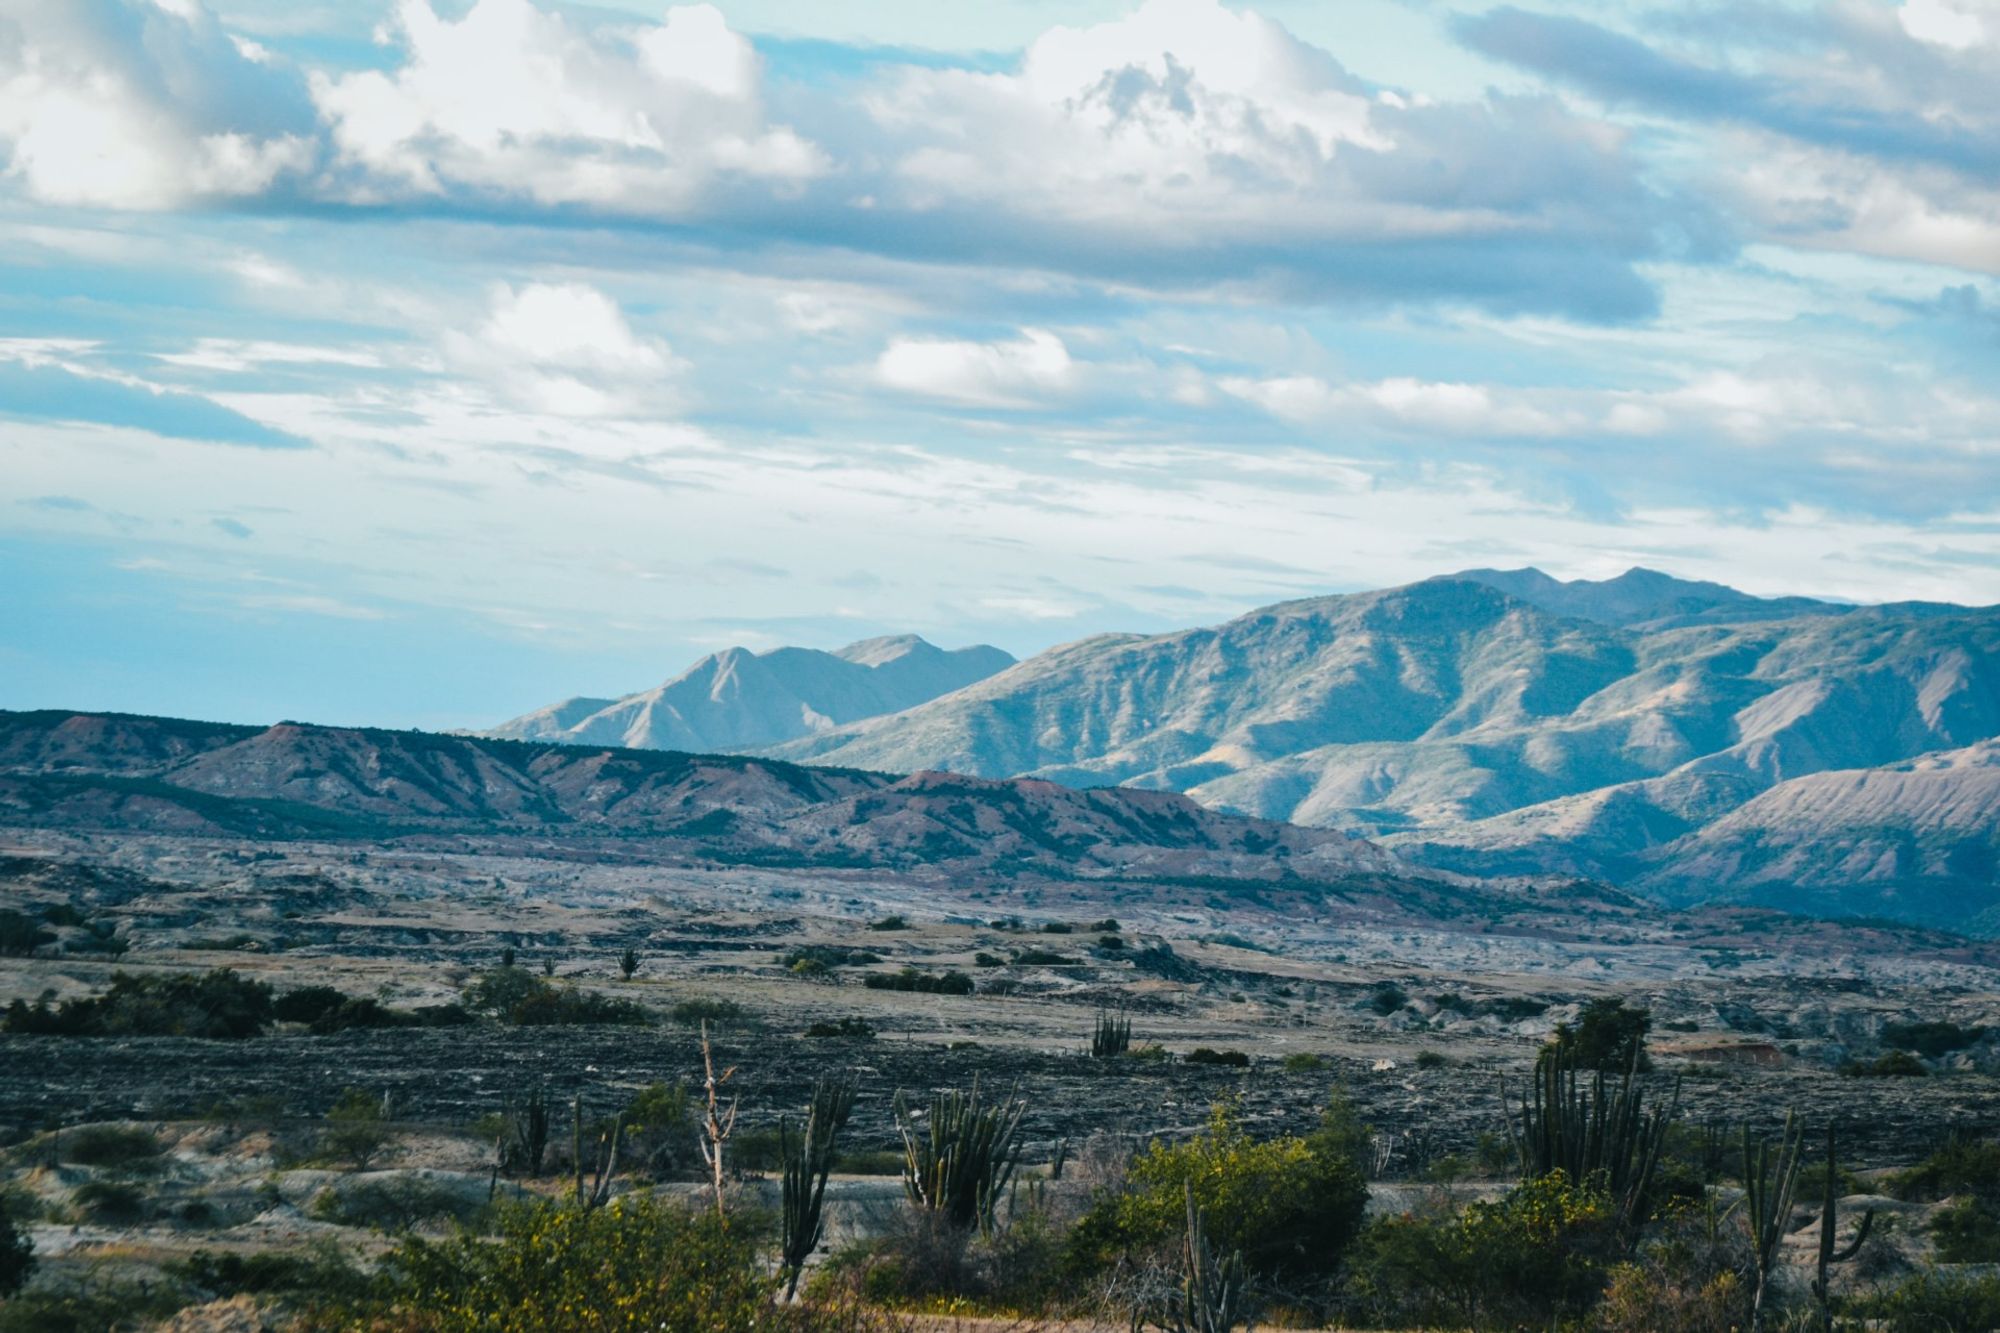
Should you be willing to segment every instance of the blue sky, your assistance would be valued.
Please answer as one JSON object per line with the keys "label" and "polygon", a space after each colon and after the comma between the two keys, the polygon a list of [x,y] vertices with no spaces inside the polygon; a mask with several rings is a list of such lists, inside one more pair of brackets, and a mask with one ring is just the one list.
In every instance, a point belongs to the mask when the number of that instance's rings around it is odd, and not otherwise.
{"label": "blue sky", "polygon": [[1201,624],[1272,601],[1496,564],[1598,578],[1639,563],[1768,593],[2000,602],[2000,2],[1499,5],[1412,0],[861,6],[787,0],[708,6],[508,0],[0,0],[0,707],[82,706],[238,719],[478,726],[566,695],[639,689],[728,644],[833,646],[886,631],[1029,652],[1090,633]]}

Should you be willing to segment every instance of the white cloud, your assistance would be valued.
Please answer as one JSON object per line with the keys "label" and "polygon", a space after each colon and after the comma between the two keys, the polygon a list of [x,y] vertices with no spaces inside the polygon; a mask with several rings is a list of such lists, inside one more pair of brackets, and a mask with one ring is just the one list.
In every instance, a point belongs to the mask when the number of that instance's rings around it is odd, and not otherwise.
{"label": "white cloud", "polygon": [[1952,2],[1952,0],[1907,0],[1897,9],[1897,19],[1904,31],[1914,39],[1958,51],[1969,50],[1987,39],[1987,30],[1976,5]]}
{"label": "white cloud", "polygon": [[166,5],[140,0],[0,0],[0,143],[7,150],[8,171],[34,198],[56,204],[146,209],[265,194],[285,178],[308,171],[317,154],[310,111],[294,76],[263,59],[246,55],[201,7],[191,3]]}
{"label": "white cloud", "polygon": [[616,301],[588,284],[570,282],[499,286],[491,292],[486,319],[472,335],[448,331],[441,345],[453,365],[484,379],[493,390],[533,410],[560,416],[608,416],[664,409],[675,404],[675,380],[687,367],[663,340],[636,335]]}
{"label": "white cloud", "polygon": [[903,338],[893,339],[876,361],[876,378],[885,386],[908,393],[974,406],[1016,408],[1032,406],[1073,389],[1078,375],[1063,339],[1044,329],[1023,329],[1019,338],[1000,342]]}
{"label": "white cloud", "polygon": [[761,67],[752,46],[709,5],[672,8],[662,23],[635,31],[586,30],[525,0],[478,0],[457,22],[437,15],[429,0],[400,0],[393,25],[381,36],[402,46],[403,61],[395,70],[313,77],[313,91],[343,165],[359,169],[355,197],[439,194],[456,187],[530,199],[545,205],[585,204],[620,212],[671,215],[693,210],[716,183],[735,177],[782,183],[807,181],[827,169],[823,153],[787,127],[767,125],[761,102]]}

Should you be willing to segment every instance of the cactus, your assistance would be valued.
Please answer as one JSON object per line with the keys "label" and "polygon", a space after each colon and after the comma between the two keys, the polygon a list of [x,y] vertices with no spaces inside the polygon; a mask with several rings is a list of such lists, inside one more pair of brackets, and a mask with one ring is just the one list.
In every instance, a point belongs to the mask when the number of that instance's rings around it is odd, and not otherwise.
{"label": "cactus", "polygon": [[[1536,1179],[1561,1169],[1573,1182],[1599,1178],[1618,1207],[1620,1223],[1629,1236],[1645,1218],[1669,1127],[1678,1108],[1679,1083],[1666,1107],[1648,1113],[1644,1107],[1644,1092],[1636,1077],[1636,1057],[1613,1090],[1602,1070],[1594,1071],[1588,1084],[1581,1084],[1572,1057],[1555,1051],[1537,1061],[1531,1102],[1523,1095],[1518,1116],[1508,1107],[1507,1125],[1525,1176]],[[1506,1105],[1504,1078],[1501,1097]]]}
{"label": "cactus", "polygon": [[583,1097],[578,1093],[573,1105],[573,1133],[574,1201],[581,1210],[588,1211],[601,1207],[608,1201],[613,1178],[616,1172],[624,1122],[624,1113],[620,1112],[614,1119],[609,1134],[600,1134],[592,1154],[591,1180],[587,1189],[585,1182],[586,1169],[584,1154]]}
{"label": "cactus", "polygon": [[904,1147],[904,1184],[909,1199],[919,1207],[941,1215],[953,1225],[964,1229],[976,1224],[984,1231],[991,1232],[995,1209],[1016,1168],[1021,1150],[1020,1129],[1027,1103],[1013,1098],[997,1105],[983,1103],[976,1079],[970,1093],[954,1091],[933,1096],[925,1126],[920,1130],[899,1090],[893,1108]]}
{"label": "cactus", "polygon": [[1101,1010],[1097,1016],[1091,1044],[1091,1054],[1093,1058],[1106,1059],[1125,1054],[1130,1047],[1132,1027],[1131,1020],[1121,1011],[1115,1014]]}
{"label": "cactus", "polygon": [[1240,1251],[1218,1261],[1207,1241],[1203,1211],[1195,1204],[1191,1182],[1184,1182],[1187,1221],[1182,1250],[1182,1274],[1179,1289],[1168,1299],[1163,1326],[1172,1333],[1229,1333],[1245,1320],[1246,1266]]}
{"label": "cactus", "polygon": [[1752,1331],[1762,1327],[1763,1309],[1770,1279],[1777,1265],[1777,1248],[1789,1225],[1798,1178],[1803,1161],[1803,1127],[1798,1124],[1795,1112],[1788,1111],[1775,1162],[1768,1143],[1753,1144],[1748,1126],[1743,1131],[1744,1222],[1751,1241],[1756,1271],[1751,1324]]}
{"label": "cactus", "polygon": [[823,1199],[834,1158],[836,1135],[850,1112],[857,1088],[852,1074],[817,1080],[808,1106],[802,1136],[794,1141],[788,1119],[781,1117],[779,1129],[783,1163],[781,1233],[782,1265],[788,1276],[785,1294],[788,1301],[795,1292],[804,1264],[818,1244],[823,1230]]}
{"label": "cactus", "polygon": [[549,1106],[544,1089],[538,1086],[529,1095],[525,1102],[518,1106],[510,1106],[507,1113],[507,1126],[501,1155],[503,1162],[510,1162],[518,1169],[524,1169],[529,1178],[539,1178],[543,1172],[550,1131]]}
{"label": "cactus", "polygon": [[1835,1131],[1830,1122],[1826,1131],[1826,1161],[1816,1273],[1811,1289],[1819,1315],[1819,1325],[1823,1333],[1832,1333],[1833,1321],[1828,1269],[1830,1265],[1848,1262],[1855,1257],[1869,1236],[1875,1214],[1873,1209],[1866,1210],[1851,1242],[1844,1248],[1836,1249],[1838,1174]]}

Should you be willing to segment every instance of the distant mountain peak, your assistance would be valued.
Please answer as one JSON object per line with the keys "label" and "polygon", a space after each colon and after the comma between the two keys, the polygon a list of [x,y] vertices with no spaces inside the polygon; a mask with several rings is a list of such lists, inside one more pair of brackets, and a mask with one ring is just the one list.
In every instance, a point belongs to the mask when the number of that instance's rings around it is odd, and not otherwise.
{"label": "distant mountain peak", "polygon": [[758,652],[736,645],[715,652],[655,688],[612,700],[575,699],[524,715],[484,734],[498,738],[723,753],[758,749],[913,707],[987,678],[1015,663],[1010,654],[986,644],[947,652],[912,634],[865,639],[834,652],[782,646]]}
{"label": "distant mountain peak", "polygon": [[1533,566],[1509,570],[1479,568],[1442,576],[1428,582],[1472,582],[1493,588],[1552,615],[1623,627],[1643,625],[1656,628],[1695,622],[1721,623],[1766,618],[1786,618],[1802,614],[1839,614],[1846,608],[1804,597],[1762,598],[1716,582],[1686,579],[1641,565],[1610,578],[1560,580]]}

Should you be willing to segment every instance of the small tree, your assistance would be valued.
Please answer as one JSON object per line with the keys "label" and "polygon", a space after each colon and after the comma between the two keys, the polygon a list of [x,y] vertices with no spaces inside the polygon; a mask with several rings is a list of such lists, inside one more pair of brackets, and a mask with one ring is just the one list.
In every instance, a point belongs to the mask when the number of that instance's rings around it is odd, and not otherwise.
{"label": "small tree", "polygon": [[504,945],[500,954],[500,966],[510,968],[516,964],[516,949],[510,945]]}
{"label": "small tree", "polygon": [[719,1090],[737,1072],[733,1066],[717,1077],[706,1022],[701,1024],[701,1045],[705,1074],[706,1113],[702,1128],[704,1135],[699,1146],[712,1177],[715,1209],[719,1221],[725,1217],[725,1200],[724,1145],[733,1131],[737,1114],[737,1102],[732,1098],[725,1110],[720,1103]]}
{"label": "small tree", "polygon": [[631,979],[640,966],[640,959],[635,948],[628,946],[620,956],[619,965],[623,977],[627,980]]}
{"label": "small tree", "polygon": [[383,1100],[361,1089],[350,1087],[344,1091],[326,1116],[328,1127],[323,1138],[328,1150],[347,1159],[356,1170],[364,1169],[390,1137],[385,1122]]}
{"label": "small tree", "polygon": [[1652,1020],[1649,1009],[1629,1008],[1621,997],[1601,997],[1586,1004],[1575,1024],[1559,1023],[1547,1051],[1561,1056],[1577,1069],[1646,1072],[1652,1068],[1644,1047]]}

